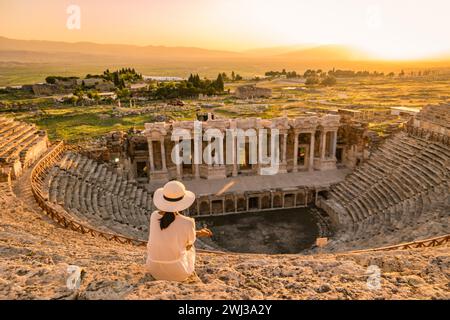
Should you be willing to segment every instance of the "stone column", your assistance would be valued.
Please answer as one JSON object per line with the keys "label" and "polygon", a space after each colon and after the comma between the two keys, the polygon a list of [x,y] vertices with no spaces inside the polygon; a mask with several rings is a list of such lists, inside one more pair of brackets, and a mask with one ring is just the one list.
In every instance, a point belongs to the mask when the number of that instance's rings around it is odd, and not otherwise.
{"label": "stone column", "polygon": [[[218,150],[217,149],[214,157],[212,157],[212,153],[210,148],[209,152],[210,151],[208,156],[211,158],[211,162],[209,165],[207,162],[207,174],[206,178],[209,179],[211,179],[210,178],[215,166],[216,166],[215,159],[215,158],[217,154]],[[207,145],[211,146],[212,138],[213,137],[209,137],[209,138],[207,141]]]}
{"label": "stone column", "polygon": [[271,201],[270,199],[271,203],[271,207],[273,210],[274,206],[273,203],[274,205],[274,193],[273,195],[272,190],[270,196],[271,194]]}
{"label": "stone column", "polygon": [[[177,163],[176,166],[177,175],[177,179],[180,180],[182,179],[182,163]],[[180,141],[178,140],[176,141],[175,142],[175,147],[177,151],[177,160],[180,160]]]}
{"label": "stone column", "polygon": [[336,154],[337,140],[337,131],[333,131],[333,139],[332,143],[331,158],[334,159],[336,158]]}
{"label": "stone column", "polygon": [[324,129],[321,133],[321,138],[320,147],[321,145],[320,156],[321,160],[323,160],[325,159],[326,149],[326,133],[327,133]]}
{"label": "stone column", "polygon": [[[150,169],[151,172],[155,171],[154,170],[154,166],[153,149],[153,144],[152,140],[148,140],[149,159]],[[150,177],[150,173],[149,171],[149,175]]]}
{"label": "stone column", "polygon": [[[194,151],[193,149],[194,155],[193,159],[195,171],[194,176],[195,174],[195,179],[200,179],[200,163],[202,163],[202,157],[203,147],[202,140],[197,137],[196,136],[195,131],[194,134],[194,138],[193,142],[194,146]],[[196,162],[197,159],[198,161],[198,163],[194,163]],[[195,153],[195,152],[197,152],[196,156]]]}
{"label": "stone column", "polygon": [[284,133],[283,136],[282,154],[282,163],[285,164],[286,164],[287,160],[286,154],[287,150],[287,133]]}
{"label": "stone column", "polygon": [[298,138],[299,134],[296,130],[294,133],[295,134],[294,145],[293,166],[293,172],[297,172],[298,170],[298,142],[299,144]]}
{"label": "stone column", "polygon": [[191,168],[192,174],[195,178],[196,171],[195,158],[194,154],[195,152],[195,141],[193,137],[190,141],[191,147],[190,154],[191,152]]}
{"label": "stone column", "polygon": [[233,161],[232,162],[233,167],[232,172],[232,176],[234,176],[234,177],[238,175],[237,162],[238,162],[237,155],[237,138],[235,134],[233,134],[232,137],[232,149],[231,147],[232,157]]}
{"label": "stone column", "polygon": [[[260,134],[260,128],[256,129],[257,141],[256,139],[257,149],[257,153],[256,158],[257,156],[256,164],[252,164],[251,166],[253,170],[254,169],[256,168],[256,174],[259,175],[260,175],[262,164],[261,165],[260,160],[262,157],[262,150],[260,144],[260,138],[259,140]],[[249,141],[249,162],[251,158],[250,155],[251,150],[250,145],[250,138]],[[267,148],[267,139],[266,141],[266,150]]]}
{"label": "stone column", "polygon": [[165,149],[164,141],[164,137],[162,137],[160,138],[161,148],[161,152],[162,166],[162,170],[165,171],[167,170],[166,160]]}
{"label": "stone column", "polygon": [[[218,145],[219,145],[218,155],[218,159],[219,163],[217,165],[221,167],[223,167],[225,164],[224,153],[225,155],[224,148],[224,139],[225,138],[221,138],[219,141]],[[222,131],[222,133],[223,137],[225,137],[225,136]]]}
{"label": "stone column", "polygon": [[311,132],[310,146],[309,155],[309,171],[314,171],[314,162],[315,144],[315,132]]}

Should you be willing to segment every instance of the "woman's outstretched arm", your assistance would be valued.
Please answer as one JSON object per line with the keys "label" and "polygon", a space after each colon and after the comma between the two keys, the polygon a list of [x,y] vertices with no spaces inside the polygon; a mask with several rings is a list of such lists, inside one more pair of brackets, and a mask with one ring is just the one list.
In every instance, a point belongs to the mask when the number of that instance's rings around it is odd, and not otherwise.
{"label": "woman's outstretched arm", "polygon": [[[196,237],[211,237],[213,235],[211,231],[209,229],[205,228],[195,231]],[[193,244],[190,244],[186,246],[186,250],[190,250],[191,249]]]}
{"label": "woman's outstretched arm", "polygon": [[196,231],[196,236],[199,237],[212,237],[213,233],[211,232],[212,231],[206,228],[204,228]]}

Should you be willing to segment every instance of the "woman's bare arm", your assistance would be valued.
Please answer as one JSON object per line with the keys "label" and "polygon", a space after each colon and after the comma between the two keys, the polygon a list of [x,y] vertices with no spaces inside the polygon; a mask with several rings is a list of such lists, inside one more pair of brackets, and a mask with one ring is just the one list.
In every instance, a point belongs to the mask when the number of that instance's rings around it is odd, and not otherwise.
{"label": "woman's bare arm", "polygon": [[208,228],[204,228],[200,230],[197,230],[196,232],[196,236],[199,237],[212,237],[213,234],[212,234],[211,230],[207,229]]}
{"label": "woman's bare arm", "polygon": [[[211,231],[209,229],[205,228],[196,231],[196,237],[211,237],[213,235]],[[189,251],[192,247],[194,245],[190,244],[186,246],[186,250],[188,250]]]}

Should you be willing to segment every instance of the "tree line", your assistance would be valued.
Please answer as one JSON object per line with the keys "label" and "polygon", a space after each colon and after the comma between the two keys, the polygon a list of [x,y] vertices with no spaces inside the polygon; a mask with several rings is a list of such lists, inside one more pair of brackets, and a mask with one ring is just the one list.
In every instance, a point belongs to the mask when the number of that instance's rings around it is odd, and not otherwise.
{"label": "tree line", "polygon": [[210,95],[222,94],[224,91],[224,74],[220,73],[214,81],[206,78],[202,79],[198,74],[190,74],[187,80],[176,82],[170,82],[166,83],[160,82],[155,84],[149,85],[148,89],[144,93],[149,99],[163,99],[186,98],[199,96],[199,94]]}

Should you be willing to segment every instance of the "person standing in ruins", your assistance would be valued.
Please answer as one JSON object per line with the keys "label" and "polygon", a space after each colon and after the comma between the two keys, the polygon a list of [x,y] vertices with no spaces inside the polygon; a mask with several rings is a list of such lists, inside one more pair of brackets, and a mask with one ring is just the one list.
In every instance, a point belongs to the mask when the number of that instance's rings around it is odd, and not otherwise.
{"label": "person standing in ruins", "polygon": [[206,228],[196,231],[194,219],[181,214],[182,211],[190,207],[195,200],[195,195],[191,191],[187,191],[182,183],[177,181],[170,181],[162,188],[157,189],[154,194],[153,199],[154,204],[158,210],[154,211],[150,216],[149,238],[147,249],[147,256],[146,265],[151,275],[157,280],[184,281],[195,272],[195,256],[196,256],[194,244],[196,237],[212,237],[212,232]]}

